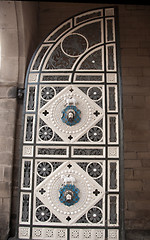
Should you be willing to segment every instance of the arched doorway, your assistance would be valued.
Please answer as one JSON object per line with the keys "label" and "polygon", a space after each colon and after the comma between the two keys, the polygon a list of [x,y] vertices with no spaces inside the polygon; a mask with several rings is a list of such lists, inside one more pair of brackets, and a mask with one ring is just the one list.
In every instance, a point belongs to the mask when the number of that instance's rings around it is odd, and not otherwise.
{"label": "arched doorway", "polygon": [[123,211],[122,156],[122,125],[121,102],[121,86],[118,45],[116,8],[101,8],[83,13],[73,17],[62,24],[51,33],[41,44],[31,60],[26,78],[26,89],[24,111],[24,124],[20,189],[20,195],[18,239],[50,239],[61,240],[89,239],[93,240],[100,239],[118,240],[123,238]]}

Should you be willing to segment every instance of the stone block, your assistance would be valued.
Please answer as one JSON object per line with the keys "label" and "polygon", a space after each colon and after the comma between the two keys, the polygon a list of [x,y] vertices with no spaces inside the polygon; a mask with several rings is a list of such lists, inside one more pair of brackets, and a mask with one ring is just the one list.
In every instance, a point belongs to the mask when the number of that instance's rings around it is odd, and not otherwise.
{"label": "stone block", "polygon": [[149,179],[143,179],[142,183],[143,181],[143,191],[148,191],[149,193],[150,189],[150,183],[149,185],[150,181]]}
{"label": "stone block", "polygon": [[134,172],[134,179],[143,179],[141,180],[145,179],[149,179],[150,181],[150,168],[143,168],[139,169],[135,169]]}
{"label": "stone block", "polygon": [[132,190],[134,191],[126,191],[125,194],[125,198],[127,202],[132,201],[136,201],[137,199],[141,201],[145,201],[143,200],[149,201],[150,199],[150,191],[136,191]]}
{"label": "stone block", "polygon": [[11,184],[12,178],[12,166],[5,166],[4,169],[4,182],[10,182]]}
{"label": "stone block", "polygon": [[[143,200],[142,202],[139,198],[135,201],[129,201],[128,204],[128,210],[134,211],[133,210],[137,211],[144,210],[142,211],[146,210],[150,212],[150,206],[149,201]],[[142,217],[146,216],[145,217],[149,214],[148,213],[146,214],[147,213],[145,212]]]}
{"label": "stone block", "polygon": [[131,96],[123,96],[123,104],[124,108],[133,108],[133,97]]}
{"label": "stone block", "polygon": [[0,91],[0,98],[2,99],[7,98],[8,87],[4,86],[1,86]]}
{"label": "stone block", "polygon": [[2,211],[6,213],[10,214],[11,202],[11,198],[2,198],[2,208],[3,210]]}
{"label": "stone block", "polygon": [[124,173],[125,180],[128,179],[133,179],[134,173],[133,169],[129,168],[125,168]]}
{"label": "stone block", "polygon": [[7,93],[8,98],[17,98],[17,88],[15,85],[14,87],[10,87],[8,90],[8,95]]}
{"label": "stone block", "polygon": [[140,180],[126,180],[125,183],[125,191],[142,191],[142,185],[143,187],[142,182],[141,180]]}
{"label": "stone block", "polygon": [[13,110],[13,113],[16,109],[16,99],[9,99],[5,98],[7,99],[0,99],[0,112],[4,112],[7,111],[12,112]]}
{"label": "stone block", "polygon": [[137,86],[139,85],[139,80],[137,76],[130,76],[126,75],[128,76],[123,77],[123,86],[134,86],[132,85]]}
{"label": "stone block", "polygon": [[150,168],[150,159],[144,159],[140,162],[142,162],[142,166],[145,167],[146,167]]}
{"label": "stone block", "polygon": [[[133,56],[137,56],[138,54],[138,48],[132,47],[134,48],[121,48],[121,56],[128,56],[132,57]],[[128,35],[125,35],[124,37],[123,35],[123,40],[125,40],[125,36],[126,36],[127,39],[128,37]],[[121,38],[120,41],[122,41]]]}
{"label": "stone block", "polygon": [[149,87],[141,86],[140,87],[135,85],[128,86],[124,85],[123,88],[123,95],[129,96],[129,95],[144,96],[148,95],[150,90]]}
{"label": "stone block", "polygon": [[18,36],[17,29],[6,29],[6,28],[1,30],[1,56],[14,57],[18,57]]}
{"label": "stone block", "polygon": [[4,123],[3,124],[3,128],[0,128],[0,138],[3,137],[5,137],[7,135],[9,137],[15,136],[14,135],[14,130],[15,132],[14,125],[15,124],[9,124],[6,122]]}
{"label": "stone block", "polygon": [[137,153],[134,151],[125,151],[124,154],[125,163],[128,159],[129,161],[132,160],[136,160],[137,158]]}
{"label": "stone block", "polygon": [[136,169],[134,168],[138,169],[136,168],[141,168],[142,166],[143,161],[139,160],[136,159],[136,160],[131,159],[133,160],[129,159],[127,160],[125,160],[124,163],[124,167],[128,169],[129,168],[131,168]]}
{"label": "stone block", "polygon": [[150,50],[150,41],[140,41],[140,48],[149,48]]}
{"label": "stone block", "polygon": [[0,28],[7,29],[7,28],[10,29],[17,29],[16,15],[15,8],[15,3],[12,1],[0,1],[0,7],[1,11],[0,18]]}
{"label": "stone block", "polygon": [[145,96],[133,96],[133,107],[138,108],[144,108],[145,106]]}
{"label": "stone block", "polygon": [[3,83],[7,84],[5,83],[9,84],[13,84],[16,85],[16,84],[18,80],[18,57],[9,57],[5,56],[7,57],[2,56],[1,59],[1,66],[0,79],[0,83],[5,84]]}
{"label": "stone block", "polygon": [[150,238],[150,232],[148,229],[147,231],[141,230],[130,230],[126,231],[126,240],[134,240],[132,239],[137,240],[149,240]]}
{"label": "stone block", "polygon": [[147,152],[138,150],[137,153],[137,159],[139,159],[144,160],[142,159],[146,160],[150,160],[150,152],[146,151]]}
{"label": "stone block", "polygon": [[10,198],[11,194],[11,187],[10,183],[6,182],[0,182],[0,190],[1,188],[0,194],[0,198]]}
{"label": "stone block", "polygon": [[150,56],[150,46],[146,48],[138,48],[137,52],[138,56]]}
{"label": "stone block", "polygon": [[150,109],[150,96],[146,96],[145,99],[145,103],[146,101],[145,107],[148,109]]}
{"label": "stone block", "polygon": [[150,68],[146,67],[144,67],[142,68],[143,76],[145,76],[150,77]]}
{"label": "stone block", "polygon": [[134,152],[143,151],[141,152],[146,151],[148,150],[147,142],[139,142],[141,141],[137,142],[129,141],[131,142],[126,142],[124,143],[124,147],[125,151],[136,151]]}
{"label": "stone block", "polygon": [[4,166],[0,164],[0,182],[3,182],[4,180]]}
{"label": "stone block", "polygon": [[14,147],[14,139],[12,137],[8,137],[6,136],[4,137],[0,137],[0,152],[6,152],[4,151],[8,152],[12,152]]}
{"label": "stone block", "polygon": [[[130,58],[127,56],[122,56],[121,61],[123,66],[128,67],[150,67],[150,65],[149,56],[135,56]],[[128,42],[125,43],[128,44]]]}

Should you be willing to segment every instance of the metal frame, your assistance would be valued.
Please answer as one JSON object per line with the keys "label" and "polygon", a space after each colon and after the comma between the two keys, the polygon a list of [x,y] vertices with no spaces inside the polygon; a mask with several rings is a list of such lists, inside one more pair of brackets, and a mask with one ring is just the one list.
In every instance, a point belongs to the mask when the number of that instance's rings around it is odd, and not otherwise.
{"label": "metal frame", "polygon": [[[109,8],[114,8],[116,22],[115,20],[116,38],[116,45],[117,63],[118,87],[118,102],[119,104],[118,109],[120,132],[119,130],[120,145],[119,143],[120,162],[119,166],[120,172],[119,178],[120,182],[119,189],[120,187],[119,201],[120,207],[119,223],[120,221],[119,230],[119,239],[122,240],[124,239],[124,195],[123,166],[123,125],[122,102],[122,96],[121,73],[120,58],[119,41],[119,37],[118,14],[118,9],[115,7],[111,7]],[[105,182],[106,186],[106,199],[105,203],[106,223],[105,228],[100,226],[96,227],[97,226],[86,227],[86,228],[99,229],[106,229],[105,232],[105,236],[107,239],[107,228],[116,229],[116,227],[108,227],[107,224],[108,209],[107,192],[108,181],[107,177],[108,175],[107,171],[108,167],[107,164],[107,160],[106,162],[106,178]],[[26,108],[26,101],[28,92],[28,80],[30,72],[30,69],[37,53],[39,49],[39,47],[38,47],[33,56],[29,65],[27,73],[25,86],[24,109],[27,109]],[[38,108],[38,104],[36,104],[35,109],[35,122],[34,141],[33,148],[34,150],[33,155],[33,159],[37,158],[36,157],[35,146],[37,145],[36,141],[37,117]],[[39,75],[36,83],[37,87],[37,91],[35,103],[39,102],[38,101],[40,80],[40,74]],[[74,72],[72,72],[72,76],[71,83],[78,86],[84,83],[79,83],[73,82],[73,78],[75,73],[78,73],[75,68]],[[60,226],[62,229],[65,228],[67,229],[68,236],[67,240],[71,240],[70,239],[69,235],[70,227]],[[103,72],[106,80],[106,73],[107,75],[106,66],[106,59],[104,60],[105,64],[104,63],[105,68]],[[106,41],[105,24],[105,20],[104,22],[104,47],[105,45]],[[34,173],[33,171],[32,182],[32,188],[34,185]],[[106,93],[107,91],[107,84],[102,83],[100,84],[104,84],[105,90]],[[31,236],[32,228],[32,224],[30,224],[30,237],[33,237]],[[76,146],[81,145],[77,144],[73,145],[68,144],[69,148],[70,149],[72,145]],[[108,9],[108,7],[106,8],[100,8],[103,12],[104,14],[105,9]],[[77,226],[73,226],[72,229],[78,229],[79,227]],[[43,61],[40,68],[42,69],[45,60],[43,60]],[[35,161],[33,161],[33,169],[35,169]],[[31,211],[31,216],[30,218],[32,223],[32,217],[33,211]],[[31,200],[32,204],[30,205],[33,205],[33,193],[32,196]],[[64,85],[68,83],[64,82],[58,83]],[[27,112],[30,114],[33,114],[33,110]],[[80,225],[80,229],[84,229],[85,227],[86,226],[81,226]],[[105,102],[107,103],[107,97],[105,94]],[[25,117],[25,110],[24,111],[24,118],[23,123],[24,125]],[[105,159],[108,159],[107,152],[106,150],[106,155]],[[35,71],[35,73],[41,73],[41,70],[39,71]],[[28,146],[32,144],[27,143],[24,145]],[[62,142],[63,143],[58,146],[63,145],[61,146],[67,145]],[[105,111],[107,112],[106,106],[107,104],[105,104]],[[69,158],[71,158],[71,152],[70,150]],[[53,228],[57,228],[59,226],[52,226]],[[100,83],[94,83],[94,85],[98,85]],[[106,121],[105,125],[107,125],[107,119],[107,117],[105,121]],[[33,82],[29,83],[32,87]],[[18,220],[19,218],[19,210],[18,211]],[[107,135],[107,127],[106,129],[106,137]],[[103,55],[106,56],[106,51]],[[25,160],[29,157],[24,157]],[[21,172],[20,175],[19,179],[21,179]],[[32,190],[27,191],[32,193]],[[108,146],[106,142],[106,144],[106,149]],[[90,144],[90,146],[96,146],[91,144]],[[74,158],[72,158],[72,160],[77,160]],[[20,170],[21,168],[21,161],[20,163]],[[19,187],[21,190],[21,183]],[[21,225],[25,227],[28,225]],[[68,72],[69,73],[71,71],[66,71],[66,73]],[[96,9],[92,10],[90,11],[95,11]],[[77,15],[73,17],[76,17],[80,15]],[[112,192],[113,195],[116,192]],[[19,222],[18,224],[18,230],[19,228]],[[104,48],[104,52],[105,50],[107,48]],[[22,152],[23,150],[23,145],[22,147]],[[19,240],[18,236],[18,232],[17,237]],[[20,205],[19,207],[18,209],[20,209]],[[81,160],[83,160],[82,157]],[[46,55],[45,58],[46,60]],[[92,162],[92,157],[91,160]]]}

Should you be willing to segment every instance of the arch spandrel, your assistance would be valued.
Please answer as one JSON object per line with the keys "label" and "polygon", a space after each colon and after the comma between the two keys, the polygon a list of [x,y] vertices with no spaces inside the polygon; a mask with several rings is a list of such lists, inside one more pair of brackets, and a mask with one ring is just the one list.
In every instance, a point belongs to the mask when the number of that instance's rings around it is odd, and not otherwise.
{"label": "arch spandrel", "polygon": [[115,27],[116,19],[114,8],[104,8],[89,11],[71,18],[54,30],[42,43],[33,57],[27,73],[24,118],[24,132],[22,154],[22,168],[20,194],[20,209],[18,235],[18,239],[49,239],[53,240],[98,239],[120,240],[120,200],[121,196],[119,191],[120,181],[120,162],[122,161],[120,135],[120,114],[119,109],[120,77],[116,52],[118,45]]}

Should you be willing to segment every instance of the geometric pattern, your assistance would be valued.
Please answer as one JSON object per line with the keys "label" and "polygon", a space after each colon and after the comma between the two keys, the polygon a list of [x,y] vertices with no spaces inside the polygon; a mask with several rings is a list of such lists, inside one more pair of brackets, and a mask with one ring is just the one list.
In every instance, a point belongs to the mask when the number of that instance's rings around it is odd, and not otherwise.
{"label": "geometric pattern", "polygon": [[124,239],[123,232],[123,202],[122,193],[123,189],[122,178],[122,155],[123,149],[122,138],[121,87],[118,40],[116,32],[117,22],[116,7],[106,7],[85,12],[68,19],[47,36],[35,53],[28,68],[26,79],[24,110],[21,167],[19,194],[18,220],[17,239],[66,240],[103,240],[107,239],[120,240]]}
{"label": "geometric pattern", "polygon": [[[81,90],[76,86],[72,85],[68,85],[70,86],[65,87],[61,92],[56,95],[42,107],[39,111],[39,117],[46,123],[49,128],[50,126],[52,130],[58,134],[63,141],[68,142],[70,143],[75,142],[84,135],[87,131],[89,129],[102,119],[103,116],[104,118],[104,110],[95,102],[90,98],[91,96],[90,91],[88,96]],[[64,109],[66,102],[69,98],[73,98],[76,102],[77,106],[81,113],[80,116],[81,120],[76,124],[69,126],[64,123],[61,118],[62,116],[62,110]],[[96,91],[95,89],[95,93],[98,95]],[[68,137],[71,136],[71,139]],[[99,87],[98,89],[101,91]],[[97,113],[97,115],[94,114]],[[52,141],[52,139],[49,140]],[[101,95],[100,98],[101,100]]]}
{"label": "geometric pattern", "polygon": [[[65,224],[66,225],[76,225],[77,220],[79,220],[91,207],[102,199],[104,195],[104,189],[87,173],[76,163],[71,161],[65,162],[59,167],[35,188],[35,195],[53,214],[62,222],[57,225]],[[59,197],[60,196],[59,191],[62,187],[63,181],[61,177],[65,175],[65,177],[69,175],[75,179],[75,186],[79,189],[80,193],[79,192],[80,200],[76,204],[69,206],[65,205],[60,202]],[[97,192],[95,195],[95,191]],[[68,218],[69,215],[69,220]]]}

